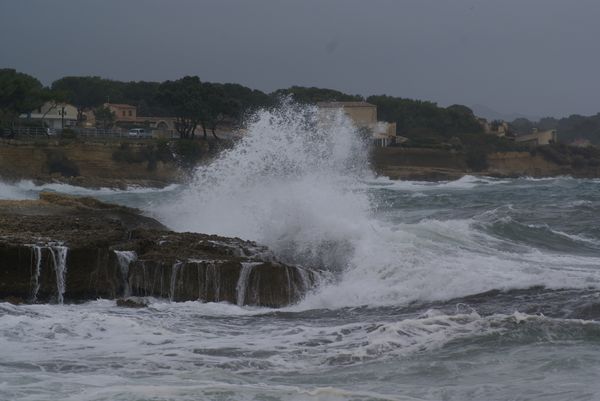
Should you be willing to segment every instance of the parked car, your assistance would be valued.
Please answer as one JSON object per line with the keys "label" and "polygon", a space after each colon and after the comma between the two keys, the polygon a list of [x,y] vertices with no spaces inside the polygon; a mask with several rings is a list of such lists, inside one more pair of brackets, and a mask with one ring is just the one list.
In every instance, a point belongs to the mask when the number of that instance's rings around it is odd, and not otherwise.
{"label": "parked car", "polygon": [[149,137],[151,136],[150,133],[141,128],[135,128],[129,130],[128,135],[130,138],[140,138]]}

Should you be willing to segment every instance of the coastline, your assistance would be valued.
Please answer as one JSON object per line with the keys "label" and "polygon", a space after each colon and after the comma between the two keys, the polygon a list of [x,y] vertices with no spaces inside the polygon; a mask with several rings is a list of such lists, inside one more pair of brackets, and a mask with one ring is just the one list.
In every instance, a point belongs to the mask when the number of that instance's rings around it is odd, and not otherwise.
{"label": "coastline", "polygon": [[[124,146],[140,154],[149,146],[158,143],[153,140],[104,140],[100,139],[68,141],[44,138],[33,140],[0,140],[0,180],[8,183],[29,180],[38,185],[52,183],[65,184],[87,188],[102,188],[125,189],[133,187],[163,188],[169,185],[181,183],[185,181],[194,165],[184,165],[176,160],[151,162],[147,160],[120,160],[114,156]],[[373,170],[377,175],[387,177],[393,180],[444,181],[456,180],[466,175],[502,178],[530,177],[537,178],[568,176],[579,178],[600,178],[600,167],[587,166],[579,168],[550,161],[534,150],[530,151],[495,152],[487,155],[486,169],[474,170],[468,167],[467,155],[461,151],[427,148],[377,147],[371,149],[370,159]],[[197,165],[206,161],[207,156],[200,159]]]}
{"label": "coastline", "polygon": [[571,176],[577,178],[600,178],[600,167],[593,167],[575,168],[569,165],[561,165],[545,159],[542,155],[536,152],[497,152],[487,155],[487,168],[476,171],[467,167],[466,154],[454,151],[436,149],[389,147],[387,148],[374,148],[371,155],[372,167],[377,174],[395,180],[442,181],[456,180],[466,175],[500,178],[511,178],[526,177],[541,178],[565,176]]}

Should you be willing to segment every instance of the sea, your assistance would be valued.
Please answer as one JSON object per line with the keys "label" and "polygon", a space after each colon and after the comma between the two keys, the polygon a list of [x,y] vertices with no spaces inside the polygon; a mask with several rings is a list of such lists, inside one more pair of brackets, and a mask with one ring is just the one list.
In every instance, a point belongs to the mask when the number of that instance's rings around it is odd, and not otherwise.
{"label": "sea", "polygon": [[62,184],[36,184],[30,181],[0,183],[1,199],[34,199],[41,190],[88,196],[138,208],[173,229],[241,237],[269,246],[280,260],[319,270],[319,283],[296,304],[277,309],[221,303],[171,302],[166,299],[150,299],[147,309],[118,308],[114,300],[100,299],[85,303],[15,305],[0,302],[0,400],[128,401],[239,400],[514,400],[600,400],[600,180],[565,177],[543,178],[495,178],[468,175],[451,182],[394,181],[375,175],[369,165],[369,145],[341,112],[325,118],[310,107],[289,104],[250,116],[243,139],[211,163],[199,167],[187,182],[162,188],[88,189]]}

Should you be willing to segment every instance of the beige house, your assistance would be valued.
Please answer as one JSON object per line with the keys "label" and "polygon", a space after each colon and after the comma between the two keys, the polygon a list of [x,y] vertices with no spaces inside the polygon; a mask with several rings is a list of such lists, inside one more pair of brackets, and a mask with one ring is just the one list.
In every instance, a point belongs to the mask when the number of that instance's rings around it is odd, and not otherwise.
{"label": "beige house", "polygon": [[557,134],[556,130],[549,130],[540,132],[536,129],[534,129],[534,132],[530,134],[522,135],[515,137],[515,141],[528,144],[532,146],[539,146],[551,144],[557,142]]}
{"label": "beige house", "polygon": [[77,122],[77,109],[75,106],[65,103],[46,102],[39,108],[34,110],[29,113],[20,115],[20,118],[40,121],[41,124],[53,129],[60,129],[75,126]]}
{"label": "beige house", "polygon": [[137,120],[137,110],[136,106],[124,104],[105,103],[102,105],[112,111],[115,115],[115,122],[130,122],[135,123]]}
{"label": "beige house", "polygon": [[372,135],[373,142],[376,146],[383,147],[395,143],[396,137],[396,123],[392,123],[377,121],[377,106],[364,102],[319,102],[317,105],[323,117],[333,111],[342,110],[353,122],[359,129],[367,129]]}

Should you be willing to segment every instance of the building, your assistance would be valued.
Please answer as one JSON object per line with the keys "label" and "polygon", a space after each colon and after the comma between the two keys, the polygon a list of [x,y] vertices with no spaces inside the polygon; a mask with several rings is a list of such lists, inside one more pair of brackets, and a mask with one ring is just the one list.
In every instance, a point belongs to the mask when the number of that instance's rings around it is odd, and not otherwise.
{"label": "building", "polygon": [[377,121],[377,106],[364,102],[319,102],[317,105],[322,116],[322,118],[333,111],[342,110],[353,122],[359,129],[365,129],[369,131],[376,146],[383,147],[395,143],[396,137],[396,123],[390,123]]}
{"label": "building", "polygon": [[118,123],[124,122],[127,123],[137,123],[137,110],[136,106],[124,104],[105,103],[102,105],[112,111],[115,115],[115,122]]}
{"label": "building", "polygon": [[495,120],[490,123],[484,118],[477,118],[477,120],[483,129],[485,134],[495,135],[499,137],[505,137],[509,132],[509,124],[506,122],[498,120]]}
{"label": "building", "polygon": [[53,129],[60,129],[75,126],[77,122],[77,109],[75,106],[65,103],[46,102],[41,107],[26,114],[22,114],[19,118],[40,121],[40,126],[46,126]]}
{"label": "building", "polygon": [[539,131],[536,129],[534,129],[533,133],[519,136],[515,137],[515,141],[518,142],[528,144],[532,146],[539,146],[557,143],[557,134],[556,130]]}

